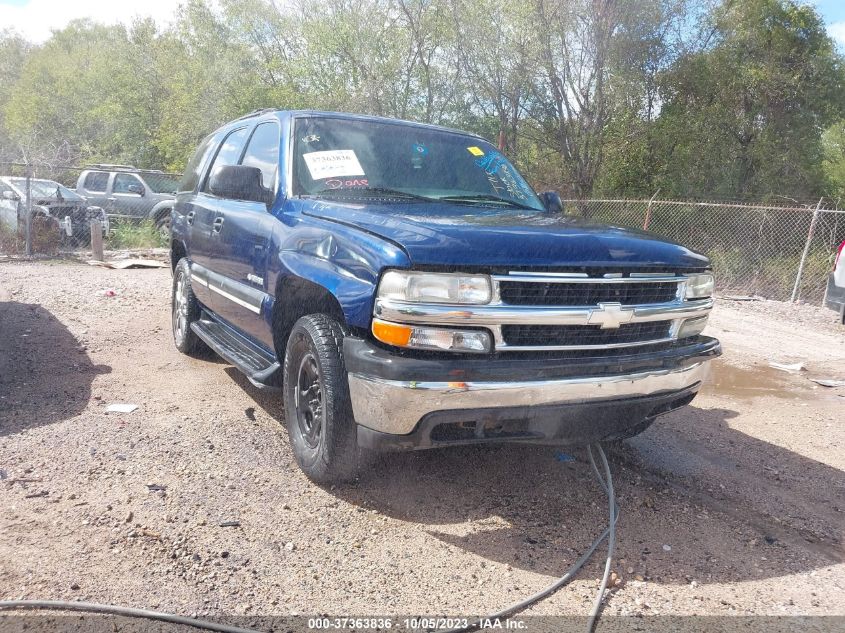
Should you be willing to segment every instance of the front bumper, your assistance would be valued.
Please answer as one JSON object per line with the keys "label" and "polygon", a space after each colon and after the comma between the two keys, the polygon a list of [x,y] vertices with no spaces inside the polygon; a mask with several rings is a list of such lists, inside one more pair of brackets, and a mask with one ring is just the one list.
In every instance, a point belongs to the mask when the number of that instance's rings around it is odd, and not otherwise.
{"label": "front bumper", "polygon": [[344,346],[352,405],[358,428],[359,444],[379,448],[424,448],[444,443],[468,443],[488,440],[539,441],[562,443],[582,443],[619,436],[643,421],[689,402],[707,375],[710,360],[722,353],[717,340],[699,336],[690,345],[677,345],[657,351],[621,356],[529,359],[503,355],[490,359],[421,359],[394,354],[361,339],[347,337]]}

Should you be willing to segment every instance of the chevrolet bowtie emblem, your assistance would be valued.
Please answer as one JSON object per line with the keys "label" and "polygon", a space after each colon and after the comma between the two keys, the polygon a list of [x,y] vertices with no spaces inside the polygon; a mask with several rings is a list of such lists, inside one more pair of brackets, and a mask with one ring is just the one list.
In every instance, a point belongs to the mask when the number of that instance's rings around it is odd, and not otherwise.
{"label": "chevrolet bowtie emblem", "polygon": [[623,308],[621,303],[599,303],[597,309],[591,310],[587,323],[593,325],[599,325],[601,329],[618,329],[622,324],[630,322],[634,316],[634,312],[632,308]]}

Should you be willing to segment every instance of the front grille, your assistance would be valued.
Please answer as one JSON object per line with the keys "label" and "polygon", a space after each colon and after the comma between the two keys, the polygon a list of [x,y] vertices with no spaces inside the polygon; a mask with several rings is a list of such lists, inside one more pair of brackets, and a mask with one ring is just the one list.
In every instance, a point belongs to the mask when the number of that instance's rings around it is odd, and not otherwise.
{"label": "front grille", "polygon": [[622,324],[618,329],[602,329],[598,326],[588,325],[560,326],[532,325],[502,325],[502,337],[507,346],[597,346],[654,341],[669,338],[672,322],[667,321]]}
{"label": "front grille", "polygon": [[624,305],[651,304],[671,302],[675,299],[678,288],[678,282],[589,283],[540,282],[506,281],[502,280],[499,284],[500,297],[503,303],[514,305],[560,306],[591,306],[601,303],[620,303]]}

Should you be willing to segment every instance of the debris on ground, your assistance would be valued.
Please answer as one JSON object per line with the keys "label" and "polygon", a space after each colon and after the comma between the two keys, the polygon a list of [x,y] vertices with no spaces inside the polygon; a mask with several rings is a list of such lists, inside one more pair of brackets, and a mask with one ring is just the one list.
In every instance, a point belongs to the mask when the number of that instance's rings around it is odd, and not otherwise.
{"label": "debris on ground", "polygon": [[786,364],[774,362],[770,362],[769,366],[775,369],[792,373],[803,371],[805,370],[804,364],[800,363]]}
{"label": "debris on ground", "polygon": [[111,413],[131,413],[138,409],[138,405],[126,403],[115,403],[107,406],[106,412]]}
{"label": "debris on ground", "polygon": [[240,521],[232,520],[228,520],[230,521],[223,521],[219,523],[219,527],[237,527],[241,526]]}
{"label": "debris on ground", "polygon": [[845,386],[845,380],[836,379],[814,378],[810,378],[811,381],[816,383],[822,386],[832,388],[841,387]]}
{"label": "debris on ground", "polygon": [[165,268],[168,266],[165,262],[148,259],[123,259],[118,261],[107,261],[91,260],[87,261],[88,265],[114,269],[145,268]]}
{"label": "debris on ground", "polygon": [[764,299],[754,296],[746,295],[720,295],[719,299],[744,302],[749,301],[760,301]]}

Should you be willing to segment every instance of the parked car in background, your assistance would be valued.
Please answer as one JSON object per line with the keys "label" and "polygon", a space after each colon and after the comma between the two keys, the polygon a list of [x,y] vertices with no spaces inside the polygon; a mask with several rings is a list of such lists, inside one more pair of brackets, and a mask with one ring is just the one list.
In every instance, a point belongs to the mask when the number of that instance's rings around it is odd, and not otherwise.
{"label": "parked car in background", "polygon": [[[92,205],[82,196],[53,180],[31,178],[30,182],[31,192],[31,201],[34,215],[45,214],[55,219],[61,226],[65,243],[78,246],[90,243],[90,221],[96,219],[102,223],[105,235],[109,229],[109,221],[102,207]],[[16,217],[18,222],[25,221],[24,208],[26,197],[26,177],[0,177],[0,188],[3,201],[3,212],[7,219],[6,225],[13,223]]]}
{"label": "parked car in background", "polygon": [[839,246],[834,262],[834,266],[832,271],[829,276],[826,298],[826,306],[834,310],[839,313],[840,322],[845,326],[845,240]]}
{"label": "parked car in background", "polygon": [[149,220],[155,223],[156,227],[164,236],[169,236],[172,210],[180,176],[155,170],[142,170],[130,165],[95,164],[82,171],[77,182],[76,191],[91,203],[103,207],[110,218],[136,221]]}
{"label": "parked car in background", "polygon": [[722,353],[718,340],[701,334],[713,305],[714,281],[708,258],[683,246],[642,231],[584,224],[563,214],[557,193],[536,194],[506,157],[482,137],[430,125],[338,113],[261,111],[227,124],[205,139],[187,166],[174,209],[171,247],[173,336],[178,350],[189,354],[206,345],[237,367],[258,387],[282,388],[290,447],[304,472],[319,483],[346,478],[355,470],[359,449],[409,450],[479,443],[584,444],[633,436],[645,430],[657,416],[689,404],[705,380],[710,360]]}

